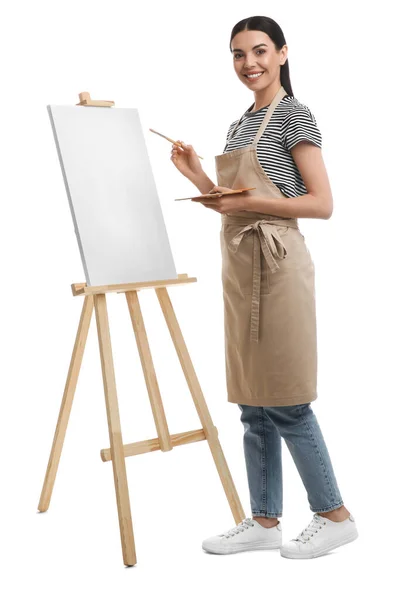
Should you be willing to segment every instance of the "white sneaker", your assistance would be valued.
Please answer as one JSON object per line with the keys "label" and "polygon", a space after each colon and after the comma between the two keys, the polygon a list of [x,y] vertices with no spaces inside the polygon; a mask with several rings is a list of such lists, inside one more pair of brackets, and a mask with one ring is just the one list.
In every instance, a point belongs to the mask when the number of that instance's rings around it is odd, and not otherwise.
{"label": "white sneaker", "polygon": [[355,540],[358,536],[356,524],[352,514],[345,520],[341,522],[335,522],[316,513],[311,522],[297,537],[282,545],[280,552],[281,556],[288,558],[315,558],[325,554],[334,549]]}
{"label": "white sneaker", "polygon": [[282,541],[282,530],[280,520],[275,527],[265,528],[252,518],[246,518],[233,528],[219,535],[205,539],[202,544],[202,548],[208,552],[218,554],[228,554],[251,550],[276,549],[280,548]]}

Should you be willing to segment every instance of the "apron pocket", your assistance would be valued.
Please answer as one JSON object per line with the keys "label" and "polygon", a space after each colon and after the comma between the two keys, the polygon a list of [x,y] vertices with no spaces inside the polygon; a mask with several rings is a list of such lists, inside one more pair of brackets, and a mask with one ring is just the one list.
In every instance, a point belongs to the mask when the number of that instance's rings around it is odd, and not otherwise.
{"label": "apron pocket", "polygon": [[253,238],[253,234],[244,235],[235,253],[227,246],[237,233],[239,231],[239,227],[229,224],[225,224],[220,232],[220,237],[222,257],[222,281],[224,289],[228,293],[252,294],[252,274]]}

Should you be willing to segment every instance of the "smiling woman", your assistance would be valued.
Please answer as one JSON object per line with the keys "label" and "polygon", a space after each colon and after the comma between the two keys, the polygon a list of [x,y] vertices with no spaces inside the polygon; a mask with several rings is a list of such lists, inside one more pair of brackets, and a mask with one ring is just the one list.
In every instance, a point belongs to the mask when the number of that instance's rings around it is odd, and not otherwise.
{"label": "smiling woman", "polygon": [[[315,118],[307,106],[294,97],[289,75],[288,48],[281,28],[272,18],[257,16],[242,20],[234,26],[229,40],[236,76],[254,94],[254,102],[229,128],[224,152],[215,157],[217,185],[205,174],[192,145],[173,146],[172,158],[177,168],[195,184],[202,193],[252,187],[253,191],[198,201],[221,214],[222,279],[224,308],[225,358],[228,401],[238,405],[244,427],[244,448],[252,512],[252,516],[227,532],[204,540],[202,548],[213,553],[228,553],[261,548],[279,548],[282,556],[293,558],[312,558],[357,538],[355,521],[344,505],[322,433],[310,405],[317,397],[317,346],[314,263],[298,225],[298,217],[329,218],[332,212],[332,196],[321,152],[322,137]],[[281,437],[285,440],[307,491],[310,509],[317,514],[297,538],[281,546],[282,489]]]}

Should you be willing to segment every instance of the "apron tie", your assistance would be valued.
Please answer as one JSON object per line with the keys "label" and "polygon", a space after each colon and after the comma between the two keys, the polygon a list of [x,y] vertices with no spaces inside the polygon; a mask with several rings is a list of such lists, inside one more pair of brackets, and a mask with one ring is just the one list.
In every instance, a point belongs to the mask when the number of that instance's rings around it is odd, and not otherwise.
{"label": "apron tie", "polygon": [[[268,268],[273,273],[280,268],[275,258],[283,259],[287,256],[287,250],[279,235],[276,225],[296,226],[286,221],[274,220],[262,220],[251,223],[243,228],[233,237],[228,246],[232,252],[236,252],[242,239],[247,232],[256,234],[254,239],[253,252],[253,279],[252,288],[251,311],[250,340],[258,343],[259,337],[259,317],[260,297],[261,275],[261,257],[260,250],[262,251]],[[269,285],[268,274],[268,269],[266,269],[266,276],[267,286]]]}

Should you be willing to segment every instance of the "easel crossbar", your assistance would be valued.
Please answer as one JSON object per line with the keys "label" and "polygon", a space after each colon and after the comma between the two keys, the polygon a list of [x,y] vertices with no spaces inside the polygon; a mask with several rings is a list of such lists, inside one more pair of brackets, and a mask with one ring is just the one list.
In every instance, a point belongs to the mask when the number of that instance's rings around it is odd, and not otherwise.
{"label": "easel crossbar", "polygon": [[[158,438],[153,438],[151,439],[132,443],[123,445],[124,457],[131,456],[159,450],[161,450],[161,446]],[[171,435],[171,442],[173,447],[195,442],[207,439],[203,429],[199,429]],[[111,449],[107,448],[100,451],[101,459],[105,462],[112,460],[111,453]],[[215,436],[218,436],[217,428],[214,426]]]}
{"label": "easel crossbar", "polygon": [[197,282],[197,277],[190,277],[186,274],[178,274],[177,279],[159,280],[131,283],[103,285],[99,286],[89,286],[85,283],[77,283],[71,284],[71,287],[73,296],[83,296],[101,294],[113,292],[121,293],[131,291],[138,291],[142,289],[162,288],[172,286]]}

